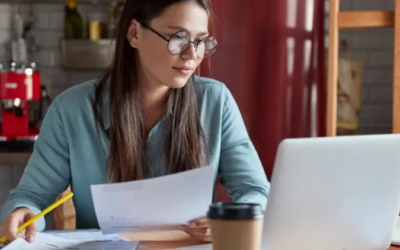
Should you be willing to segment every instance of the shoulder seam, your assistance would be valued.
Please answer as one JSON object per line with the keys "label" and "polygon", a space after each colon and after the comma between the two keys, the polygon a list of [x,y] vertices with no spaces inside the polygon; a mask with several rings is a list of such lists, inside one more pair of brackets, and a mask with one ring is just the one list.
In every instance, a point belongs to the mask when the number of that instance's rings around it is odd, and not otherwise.
{"label": "shoulder seam", "polygon": [[244,139],[234,144],[226,146],[225,148],[221,148],[221,151],[225,151],[231,149],[240,145],[245,144],[250,142],[252,141],[248,138]]}

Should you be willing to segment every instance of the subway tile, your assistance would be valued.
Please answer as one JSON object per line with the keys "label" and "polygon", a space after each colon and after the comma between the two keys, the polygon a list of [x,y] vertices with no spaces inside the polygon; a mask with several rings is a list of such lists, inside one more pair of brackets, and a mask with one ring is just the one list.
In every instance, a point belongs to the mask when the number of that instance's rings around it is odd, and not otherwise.
{"label": "subway tile", "polygon": [[49,14],[50,18],[50,29],[55,29],[62,30],[64,26],[64,12],[63,12],[55,11],[57,12],[52,12]]}
{"label": "subway tile", "polygon": [[59,67],[61,63],[60,60],[61,60],[60,57],[60,52],[58,51],[54,50],[52,51],[48,51],[48,66],[51,67]]}
{"label": "subway tile", "polygon": [[40,47],[44,48],[45,49],[58,49],[60,46],[60,41],[63,32],[58,30],[56,31],[37,31],[36,33],[37,41]]}
{"label": "subway tile", "polygon": [[39,68],[56,68],[60,66],[60,52],[56,50],[41,50],[39,51],[31,54],[31,61],[38,63]]}
{"label": "subway tile", "polygon": [[10,12],[12,11],[12,7],[11,4],[5,3],[1,3],[0,6],[0,12]]}
{"label": "subway tile", "polygon": [[4,45],[0,44],[0,63],[4,63],[3,64],[8,61],[9,61],[9,57],[8,52],[5,47]]}
{"label": "subway tile", "polygon": [[[341,11],[349,11],[354,9],[353,6],[353,1],[351,0],[342,0],[344,1],[340,1],[340,7],[339,7]],[[377,0],[379,1],[381,0]]]}
{"label": "subway tile", "polygon": [[8,185],[4,185],[0,183],[0,210],[1,210],[6,200],[7,200],[11,190],[13,189],[13,187]]}
{"label": "subway tile", "polygon": [[348,44],[350,50],[358,49],[358,46],[356,46],[357,39],[359,36],[360,31],[346,30],[342,30],[340,31],[339,32],[339,40],[345,40]]}
{"label": "subway tile", "polygon": [[364,103],[364,104],[361,108],[360,120],[363,121],[372,121],[377,123],[389,121],[392,119],[392,108],[391,104],[374,104]]}
{"label": "subway tile", "polygon": [[[64,4],[37,4],[33,6],[34,13],[44,12],[51,11],[59,11],[63,12],[65,7],[64,8]],[[60,3],[63,3],[63,1],[60,1]]]}
{"label": "subway tile", "polygon": [[38,63],[38,67],[41,68],[55,68],[59,66],[60,64],[60,52],[56,50],[43,50],[43,49],[39,51],[34,53],[31,53],[30,56],[31,61]]}
{"label": "subway tile", "polygon": [[[364,71],[363,80],[364,85],[373,84],[382,84],[385,82],[383,82],[385,78],[384,73],[385,73],[382,69],[378,68],[370,68]],[[365,86],[364,87],[365,89]]]}
{"label": "subway tile", "polygon": [[365,89],[368,93],[368,99],[366,100],[368,104],[392,104],[393,100],[393,90],[391,85],[369,85],[364,87]]}
{"label": "subway tile", "polygon": [[11,33],[9,31],[1,30],[0,31],[0,44],[2,44],[9,43],[11,39]]}
{"label": "subway tile", "polygon": [[2,193],[2,195],[0,197],[0,212],[1,212],[4,205],[9,195],[9,190],[7,189],[4,190],[0,189],[0,193]]}
{"label": "subway tile", "polygon": [[38,67],[40,68],[45,67],[49,67],[49,52],[46,50],[40,50],[40,51],[33,53],[30,54],[30,61],[35,62],[36,62]]}
{"label": "subway tile", "polygon": [[391,65],[390,67],[387,67],[383,69],[382,70],[384,77],[384,83],[393,85],[393,80],[394,74],[393,67],[395,66]]}
{"label": "subway tile", "polygon": [[362,126],[358,129],[357,133],[358,135],[381,134],[391,134],[392,132],[392,127],[390,126],[378,126],[366,127]]}
{"label": "subway tile", "polygon": [[42,82],[41,84],[46,90],[48,96],[52,99],[54,99],[55,95],[53,95],[53,90],[52,85],[47,84],[46,82]]}
{"label": "subway tile", "polygon": [[394,59],[393,55],[393,51],[389,50],[370,50],[368,59],[367,64],[368,66],[377,67],[388,67],[393,66],[393,59]]}
{"label": "subway tile", "polygon": [[358,49],[357,50],[353,49],[355,50],[350,51],[351,55],[351,58],[357,60],[362,61],[365,65],[368,61],[369,57],[369,52],[371,51]]}
{"label": "subway tile", "polygon": [[10,166],[0,166],[0,184],[3,186],[11,186],[13,185],[12,176],[12,167]]}
{"label": "subway tile", "polygon": [[[389,6],[386,0],[353,0],[353,6],[354,10],[387,10]],[[348,0],[343,0],[346,1]]]}
{"label": "subway tile", "polygon": [[25,17],[27,16],[30,10],[30,5],[28,4],[17,4],[19,5],[15,5],[12,7],[13,9],[12,11],[20,13]]}
{"label": "subway tile", "polygon": [[[66,72],[60,69],[51,69],[47,68],[42,70],[42,74],[41,77],[42,83],[50,89],[54,89],[59,86],[67,86],[68,84],[68,77]],[[49,94],[53,97],[55,96],[51,93]]]}
{"label": "subway tile", "polygon": [[12,168],[12,172],[13,176],[12,174],[13,184],[13,188],[17,186],[25,170],[25,166],[13,166]]}
{"label": "subway tile", "polygon": [[102,72],[103,71],[85,71],[87,72],[70,71],[69,73],[68,71],[69,86],[73,86],[84,82],[87,81],[97,79],[101,76]]}
{"label": "subway tile", "polygon": [[388,10],[392,10],[392,12],[395,8],[395,2],[394,4],[395,0],[387,0],[387,8]]}
{"label": "subway tile", "polygon": [[36,14],[34,18],[35,18],[33,25],[34,29],[36,30],[45,29],[49,29],[51,26],[50,13],[42,12],[37,14]]}
{"label": "subway tile", "polygon": [[68,89],[68,88],[67,84],[66,86],[59,86],[52,88],[50,94],[52,98],[54,98],[60,94],[67,89]]}
{"label": "subway tile", "polygon": [[[393,44],[393,29],[373,29],[369,30],[364,30],[356,35],[352,34],[349,36],[353,37],[353,43],[351,46],[358,49],[379,50],[383,50],[390,49]],[[352,47],[351,49],[350,47],[350,53],[351,51]]]}
{"label": "subway tile", "polygon": [[11,23],[12,14],[11,12],[1,11],[0,12],[0,29],[3,30],[11,30]]}

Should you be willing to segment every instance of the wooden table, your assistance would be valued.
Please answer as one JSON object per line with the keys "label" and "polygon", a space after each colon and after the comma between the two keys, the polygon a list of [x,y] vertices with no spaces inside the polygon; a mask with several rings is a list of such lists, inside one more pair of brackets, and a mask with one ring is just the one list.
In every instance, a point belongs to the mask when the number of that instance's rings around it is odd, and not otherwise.
{"label": "wooden table", "polygon": [[[162,243],[156,244],[151,244],[147,245],[150,248],[140,248],[138,249],[156,250],[176,250],[177,247],[190,246],[190,245],[181,245],[178,241],[175,246],[171,241],[169,245],[163,245]],[[388,249],[389,250],[400,250],[400,247],[395,247],[393,246]],[[196,245],[197,244],[193,244],[191,245]],[[146,245],[144,242],[143,244]],[[323,250],[322,248],[321,250]]]}
{"label": "wooden table", "polygon": [[[143,233],[131,234],[122,234],[122,236],[133,241],[140,241],[144,245],[148,247],[142,249],[153,250],[174,250],[177,248],[202,244],[201,242],[191,239],[186,233],[179,231],[170,231],[166,232]],[[400,247],[391,246],[388,250],[400,250]]]}
{"label": "wooden table", "polygon": [[196,245],[203,244],[202,242],[192,239],[185,233],[181,231],[168,231],[164,232],[141,233],[129,234],[121,234],[121,236],[133,241],[140,241],[142,245],[148,246],[147,250],[174,250],[179,247],[191,246]]}

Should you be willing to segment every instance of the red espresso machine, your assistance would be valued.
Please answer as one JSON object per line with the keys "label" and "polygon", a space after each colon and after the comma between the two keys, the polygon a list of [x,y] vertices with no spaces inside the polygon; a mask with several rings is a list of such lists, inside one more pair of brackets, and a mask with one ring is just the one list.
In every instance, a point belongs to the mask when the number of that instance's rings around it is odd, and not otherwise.
{"label": "red espresso machine", "polygon": [[[1,142],[15,142],[30,141],[34,142],[39,134],[39,124],[42,118],[42,103],[44,99],[49,99],[44,88],[41,84],[41,76],[40,72],[37,68],[35,63],[31,63],[27,68],[25,65],[18,65],[14,62],[12,62],[6,67],[0,64],[0,92],[1,114],[0,139]],[[36,107],[31,105],[36,103]]]}

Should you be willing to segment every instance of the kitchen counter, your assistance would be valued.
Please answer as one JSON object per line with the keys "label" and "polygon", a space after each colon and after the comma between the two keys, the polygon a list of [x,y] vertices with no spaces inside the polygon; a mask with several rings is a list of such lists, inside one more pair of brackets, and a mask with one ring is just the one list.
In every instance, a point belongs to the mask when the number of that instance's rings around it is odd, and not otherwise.
{"label": "kitchen counter", "polygon": [[18,166],[25,167],[33,151],[33,149],[34,141],[24,141],[22,142],[0,142],[0,165],[5,166]]}

